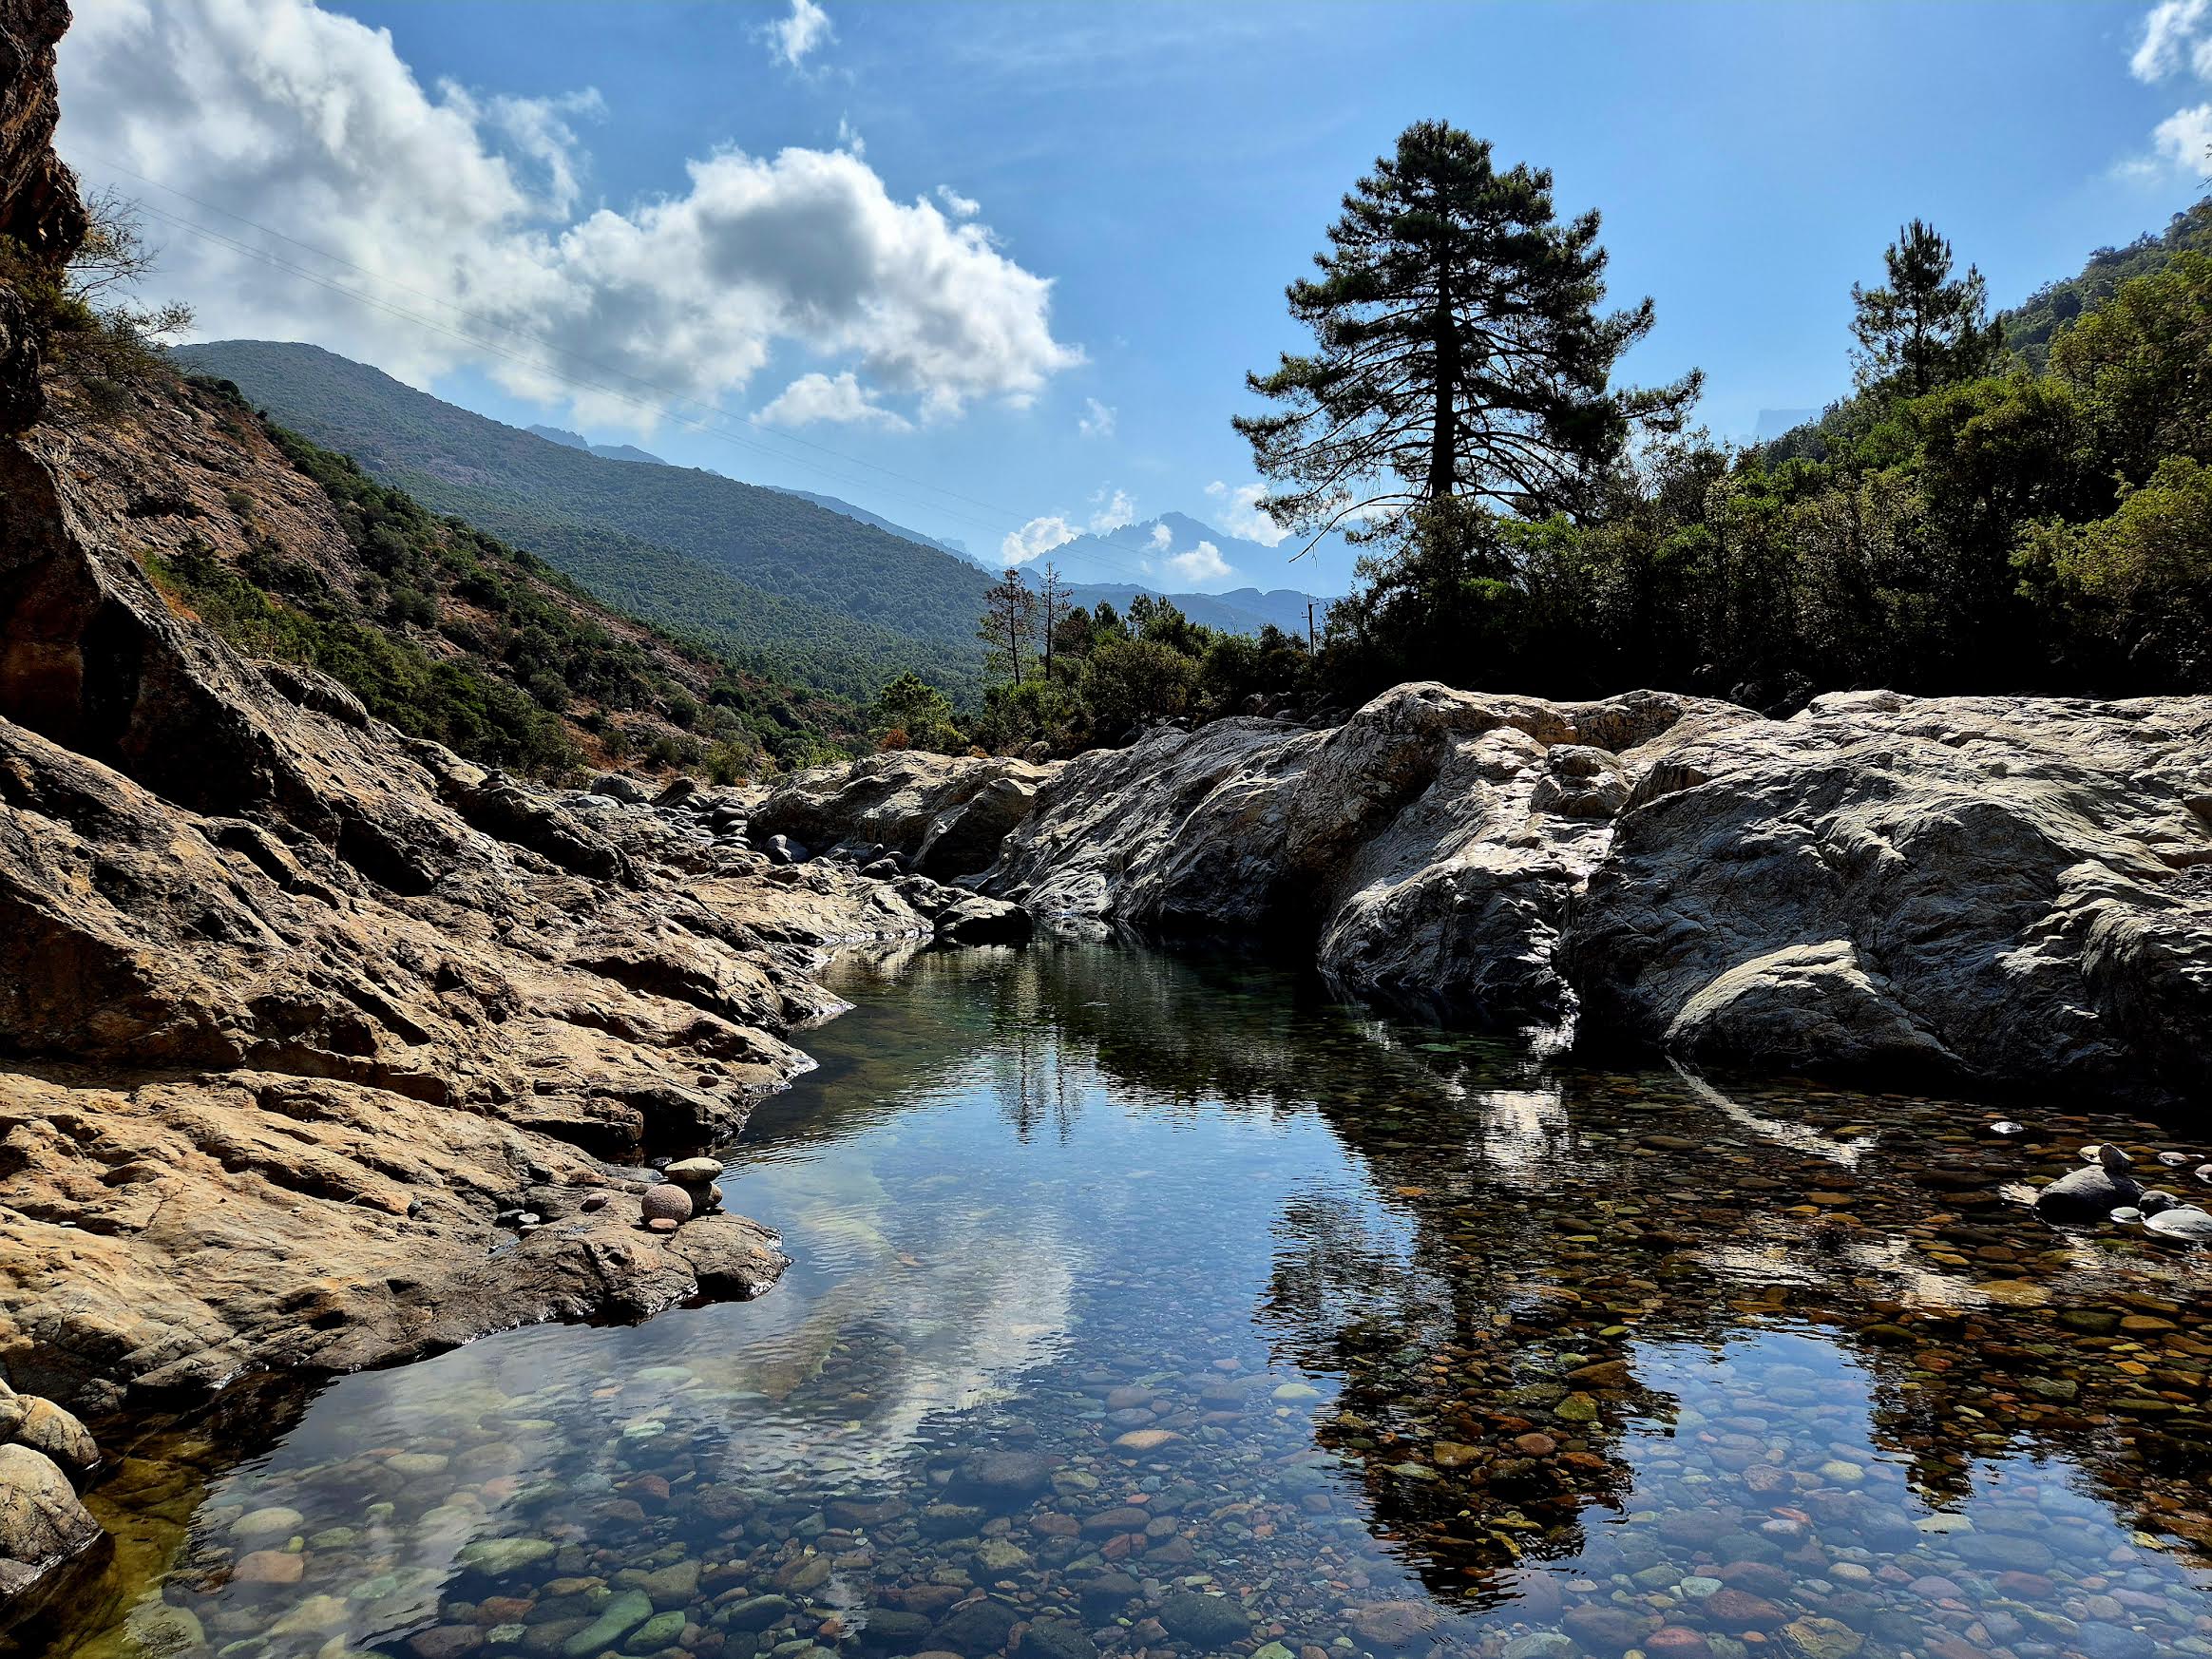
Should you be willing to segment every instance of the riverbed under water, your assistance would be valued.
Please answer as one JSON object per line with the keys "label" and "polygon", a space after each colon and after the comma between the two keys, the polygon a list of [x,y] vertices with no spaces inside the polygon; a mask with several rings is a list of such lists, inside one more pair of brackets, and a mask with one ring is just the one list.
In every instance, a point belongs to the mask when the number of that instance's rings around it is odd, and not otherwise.
{"label": "riverbed under water", "polygon": [[[2212,1287],[2205,1254],[2142,1237],[2049,1229],[2012,1183],[2072,1167],[2089,1138],[2190,1155],[2166,1180],[2183,1191],[2203,1150],[2147,1124],[2030,1099],[1994,1112],[1955,1101],[1595,1068],[1518,1043],[1382,1022],[1262,963],[1048,944],[840,963],[831,981],[856,1009],[809,1036],[821,1068],[763,1106],[729,1154],[729,1207],[781,1229],[794,1267],[758,1302],[675,1311],[637,1328],[533,1327],[294,1400],[247,1400],[219,1423],[141,1444],[94,1500],[119,1540],[107,1575],[32,1643],[52,1653],[559,1659],[683,1650],[710,1659],[1012,1652],[1033,1659],[1448,1655],[1978,1656],[2212,1654]],[[2010,1143],[1982,1133],[2000,1115],[2031,1126]]]}

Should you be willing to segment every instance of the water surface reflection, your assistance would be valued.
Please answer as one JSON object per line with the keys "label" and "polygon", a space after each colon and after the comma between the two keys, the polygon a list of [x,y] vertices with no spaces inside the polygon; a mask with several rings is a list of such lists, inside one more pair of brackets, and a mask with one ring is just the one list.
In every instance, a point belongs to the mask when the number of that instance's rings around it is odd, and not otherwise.
{"label": "water surface reflection", "polygon": [[732,1155],[730,1204],[781,1227],[797,1266],[760,1303],[676,1312],[639,1329],[530,1329],[402,1370],[343,1380],[269,1427],[268,1450],[232,1468],[209,1443],[147,1445],[102,1498],[127,1545],[53,1649],[265,1655],[1884,1655],[2212,1653],[2204,1260],[2145,1239],[2056,1233],[2004,1193],[2009,1181],[2069,1164],[2085,1138],[2177,1151],[2151,1125],[2033,1113],[2030,1144],[1993,1142],[1959,1103],[1592,1069],[1509,1043],[1381,1023],[1249,961],[1183,962],[1096,944],[849,961],[840,987],[859,1007],[814,1036],[822,1068],[761,1111]]}

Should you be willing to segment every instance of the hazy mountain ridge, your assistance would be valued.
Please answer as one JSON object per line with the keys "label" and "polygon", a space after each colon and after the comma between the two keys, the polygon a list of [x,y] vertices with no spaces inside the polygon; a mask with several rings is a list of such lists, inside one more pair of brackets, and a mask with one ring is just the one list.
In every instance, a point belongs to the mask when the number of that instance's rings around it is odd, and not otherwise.
{"label": "hazy mountain ridge", "polygon": [[571,448],[582,449],[603,459],[663,466],[670,465],[665,459],[633,445],[609,445],[594,443],[580,433],[543,425],[534,424],[524,429],[532,434]]}
{"label": "hazy mountain ridge", "polygon": [[1076,589],[1076,602],[1089,604],[1103,597],[1120,608],[1137,592],[1167,597],[1195,621],[1252,634],[1268,622],[1287,632],[1305,632],[1308,601],[1318,626],[1333,599],[1287,587],[1263,588],[1251,582],[1226,589],[1204,589],[1190,568],[1177,568],[1180,560],[1218,561],[1228,577],[1270,573],[1287,568],[1289,542],[1277,548],[1230,534],[1189,515],[1172,511],[1099,533],[1086,534],[1061,544],[1027,566],[1033,584],[1040,565],[1048,560]]}
{"label": "hazy mountain ridge", "polygon": [[963,543],[932,537],[896,523],[838,497],[791,487],[769,486],[845,517],[930,548],[947,553],[968,563],[979,563]]}
{"label": "hazy mountain ridge", "polygon": [[[808,684],[861,699],[907,668],[959,695],[977,685],[982,658],[973,634],[994,568],[960,548],[831,495],[748,484],[710,469],[677,467],[631,446],[595,445],[582,434],[551,426],[514,429],[411,388],[375,370],[309,344],[233,340],[178,348],[181,367],[231,381],[279,423],[344,454],[429,505],[538,554],[608,602]],[[1270,622],[1287,632],[1304,632],[1307,594],[1249,585],[1211,595],[1174,579],[1173,560],[1208,544],[1236,572],[1276,567],[1284,554],[1171,512],[1055,548],[1049,558],[1078,589],[1075,602],[1126,604],[1138,592],[1167,596],[1197,622],[1249,635]]]}
{"label": "hazy mountain ridge", "polygon": [[[1314,626],[1323,624],[1329,601],[1287,589],[1266,591],[1247,586],[1218,594],[1171,593],[1164,595],[1192,620],[1212,628],[1255,635],[1270,624],[1287,633],[1304,636],[1307,626],[1306,605],[1312,603]],[[1124,583],[1077,583],[1068,590],[1072,602],[1089,607],[1106,601],[1124,613],[1138,593],[1163,598],[1158,589]]]}

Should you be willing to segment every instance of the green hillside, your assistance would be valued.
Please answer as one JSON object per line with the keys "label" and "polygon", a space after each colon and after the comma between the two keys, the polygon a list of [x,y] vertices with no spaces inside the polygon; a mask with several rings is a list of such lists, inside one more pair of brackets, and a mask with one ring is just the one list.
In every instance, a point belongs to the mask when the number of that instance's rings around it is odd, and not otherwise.
{"label": "green hillside", "polygon": [[2147,233],[2123,247],[2100,249],[2090,255],[2080,274],[2050,282],[1999,318],[2006,342],[2039,372],[2046,365],[2053,334],[2064,325],[2107,302],[2124,281],[2163,269],[2181,252],[2212,252],[2212,202],[2201,202],[2173,216],[2164,233]]}
{"label": "green hillside", "polygon": [[[192,534],[180,545],[139,549],[149,573],[171,600],[252,656],[314,665],[352,689],[372,714],[412,735],[436,738],[468,758],[559,780],[611,763],[703,771],[725,779],[810,763],[850,748],[864,723],[850,703],[777,682],[601,604],[566,575],[457,519],[434,514],[398,489],[372,480],[353,462],[278,427],[258,423],[230,382],[189,378],[165,389],[210,431],[238,446],[237,485],[225,497],[229,530]],[[290,541],[262,523],[270,474],[289,467],[315,481],[335,510],[343,542]]]}
{"label": "green hillside", "polygon": [[910,670],[963,698],[974,692],[981,664],[973,634],[989,578],[964,561],[836,513],[787,492],[744,484],[703,470],[603,459],[461,410],[367,367],[306,344],[231,340],[179,348],[174,356],[188,371],[231,381],[280,424],[356,459],[370,473],[543,559],[608,602],[780,674],[847,696],[868,697],[885,680]]}

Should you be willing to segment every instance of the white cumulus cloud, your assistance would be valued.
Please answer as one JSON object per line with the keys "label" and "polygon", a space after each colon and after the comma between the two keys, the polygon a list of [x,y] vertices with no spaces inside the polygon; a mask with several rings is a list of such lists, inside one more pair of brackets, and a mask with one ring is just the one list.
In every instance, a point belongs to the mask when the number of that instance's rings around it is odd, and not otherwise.
{"label": "white cumulus cloud", "polygon": [[2137,80],[2151,84],[2175,72],[2184,61],[2194,62],[2203,73],[2203,36],[2207,22],[2212,20],[2212,0],[2161,0],[2145,18],[2141,37],[2130,60],[2130,70]]}
{"label": "white cumulus cloud", "polygon": [[1194,584],[1234,576],[1234,569],[1224,561],[1217,546],[1212,542],[1201,540],[1193,549],[1169,558],[1165,563],[1186,581]]}
{"label": "white cumulus cloud", "polygon": [[835,38],[834,29],[828,13],[815,0],[791,0],[791,12],[768,26],[765,31],[775,57],[791,68],[800,68],[810,54]]}
{"label": "white cumulus cloud", "polygon": [[819,422],[877,426],[893,430],[911,430],[910,422],[874,401],[871,394],[849,371],[831,377],[817,372],[801,375],[759,411],[761,420],[773,424],[795,427]]}
{"label": "white cumulus cloud", "polygon": [[1084,438],[1109,438],[1115,434],[1116,424],[1116,410],[1094,397],[1086,397],[1084,412],[1078,417],[1078,432]]}
{"label": "white cumulus cloud", "polygon": [[2171,169],[2195,173],[2201,177],[2212,178],[2212,102],[2182,109],[2159,124],[2152,135],[2154,153]]}
{"label": "white cumulus cloud", "polygon": [[1150,544],[1154,551],[1164,553],[1172,547],[1173,539],[1173,531],[1166,524],[1154,524],[1151,534]]}
{"label": "white cumulus cloud", "polygon": [[[2128,67],[2136,79],[2153,85],[2185,72],[2202,83],[2212,84],[2212,0],[2162,0],[2147,12]],[[2212,102],[2180,108],[2153,128],[2150,153],[2123,162],[2116,170],[2123,177],[2157,181],[2176,173],[2212,179]]]}
{"label": "white cumulus cloud", "polygon": [[[62,48],[63,153],[98,183],[111,179],[150,205],[374,299],[384,311],[179,226],[154,221],[165,257],[160,296],[190,300],[205,334],[309,339],[421,384],[463,363],[481,367],[517,395],[571,408],[579,424],[654,428],[657,402],[713,399],[742,388],[782,346],[934,419],[989,399],[1022,405],[1083,354],[1052,334],[1049,281],[1008,259],[982,222],[950,218],[932,200],[897,200],[855,149],[787,149],[769,157],[726,148],[691,161],[681,191],[630,206],[584,208],[591,162],[576,129],[601,112],[596,94],[494,98],[420,81],[385,33],[303,0],[103,0],[85,8]],[[210,205],[196,205],[109,171],[108,162]]]}
{"label": "white cumulus cloud", "polygon": [[1231,487],[1222,481],[1217,480],[1206,486],[1206,493],[1222,504],[1217,521],[1225,531],[1232,536],[1272,547],[1286,540],[1289,532],[1280,527],[1258,505],[1265,492],[1263,486],[1250,484]]}
{"label": "white cumulus cloud", "polygon": [[935,193],[945,209],[957,219],[971,219],[981,213],[981,203],[975,199],[963,195],[948,185],[940,184]]}
{"label": "white cumulus cloud", "polygon": [[1126,490],[1119,488],[1102,489],[1091,499],[1096,509],[1090,517],[1088,526],[1093,533],[1104,535],[1133,523],[1136,517],[1135,501]]}
{"label": "white cumulus cloud", "polygon": [[1001,556],[1009,565],[1018,565],[1030,562],[1077,538],[1078,532],[1060,515],[1034,517],[1019,529],[1008,533],[1001,542]]}

